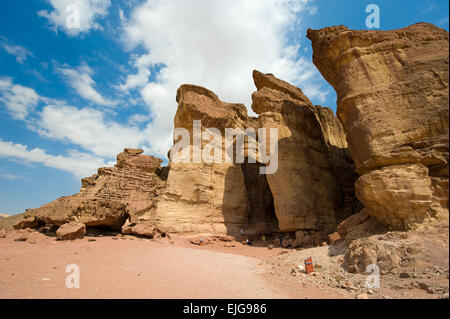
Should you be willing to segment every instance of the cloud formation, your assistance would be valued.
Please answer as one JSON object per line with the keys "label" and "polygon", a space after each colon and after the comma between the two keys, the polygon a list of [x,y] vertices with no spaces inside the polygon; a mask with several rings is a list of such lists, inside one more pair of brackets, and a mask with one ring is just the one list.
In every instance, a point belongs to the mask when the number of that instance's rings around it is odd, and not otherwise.
{"label": "cloud formation", "polygon": [[[34,89],[13,83],[12,78],[0,78],[0,103],[4,104],[11,115],[13,119],[25,121],[28,128],[47,138],[60,141],[69,147],[75,145],[80,147],[86,152],[70,151],[68,156],[46,154],[45,150],[38,148],[31,150],[25,145],[5,141],[1,141],[0,150],[0,157],[20,159],[29,162],[33,162],[70,172],[77,177],[92,175],[98,167],[103,166],[107,163],[113,165],[112,159],[126,147],[136,147],[149,148],[147,132],[136,127],[134,123],[141,123],[149,118],[136,115],[130,117],[129,124],[121,124],[113,120],[106,120],[106,113],[96,109],[88,107],[79,109],[75,107],[66,105],[64,101],[47,98],[39,95]],[[68,160],[67,165],[63,164],[63,160]],[[74,161],[80,161],[76,166]]]}
{"label": "cloud formation", "polygon": [[0,77],[0,102],[5,105],[13,119],[20,120],[24,120],[28,115],[37,105],[40,99],[41,99],[34,89],[15,84],[13,82],[11,78],[7,77]]}
{"label": "cloud formation", "polygon": [[0,138],[0,157],[8,158],[19,159],[28,163],[37,163],[42,164],[48,167],[51,167],[70,172],[79,178],[90,175],[95,172],[98,167],[110,165],[110,163],[106,163],[101,159],[92,155],[72,150],[69,150],[67,156],[47,154],[45,151],[39,148],[30,149],[26,146],[21,144],[17,144],[9,141],[5,141]]}
{"label": "cloud formation", "polygon": [[71,143],[80,146],[84,149],[98,156],[108,158],[113,158],[127,147],[138,147],[147,144],[146,135],[136,127],[130,126],[122,125],[114,121],[107,121],[104,116],[104,113],[96,109],[88,108],[78,109],[71,106],[49,105],[44,107],[40,115],[40,119],[37,124],[39,133],[46,137]]}
{"label": "cloud formation", "polygon": [[[130,60],[137,72],[128,76],[121,87],[123,91],[138,90],[142,98],[148,106],[153,119],[147,129],[151,137],[158,137],[151,143],[151,152],[164,157],[170,146],[174,115],[176,111],[175,92],[182,83],[189,83],[204,86],[218,94],[221,99],[228,102],[243,102],[249,109],[251,104],[251,93],[255,90],[251,75],[253,69],[274,74],[278,77],[300,86],[309,97],[323,101],[327,93],[321,89],[321,76],[311,62],[299,57],[300,43],[294,43],[291,31],[299,32],[300,15],[316,13],[317,9],[311,6],[309,0],[252,0],[240,1],[182,0],[174,1],[148,0],[133,10],[129,18],[123,17],[123,42],[131,49],[138,47],[145,49],[145,53]],[[151,68],[160,69],[151,79],[147,79]]]}
{"label": "cloud formation", "polygon": [[93,71],[88,65],[84,64],[77,68],[73,68],[67,65],[60,66],[56,68],[57,72],[62,76],[68,85],[75,89],[78,94],[85,99],[90,101],[98,105],[109,106],[113,106],[117,103],[104,97],[96,90],[95,91],[94,87],[96,83],[92,78]]}
{"label": "cloud formation", "polygon": [[23,64],[29,56],[33,56],[33,53],[29,50],[23,46],[10,44],[4,42],[0,44],[6,52],[16,57],[17,62],[21,64]]}
{"label": "cloud formation", "polygon": [[[55,64],[56,71],[81,97],[91,102],[92,106],[81,108],[68,105],[65,101],[51,100],[41,96],[32,89],[14,84],[11,78],[0,78],[0,100],[15,119],[26,120],[28,127],[44,137],[60,141],[70,148],[79,147],[83,152],[69,150],[66,155],[51,155],[41,148],[29,149],[26,145],[0,140],[0,156],[25,160],[68,171],[78,176],[87,176],[112,159],[126,147],[138,147],[157,156],[165,157],[172,143],[173,120],[177,107],[175,99],[176,90],[182,83],[192,83],[206,87],[217,93],[222,100],[230,102],[243,102],[250,109],[252,93],[255,89],[251,75],[253,69],[273,73],[277,76],[301,87],[309,97],[323,100],[327,93],[321,86],[320,75],[310,62],[301,57],[299,53],[301,43],[296,42],[292,32],[300,32],[299,24],[302,15],[315,14],[317,9],[311,5],[312,0],[229,0],[225,1],[205,0],[179,0],[175,1],[147,0],[133,9],[129,18],[122,12],[120,18],[123,28],[123,42],[130,51],[130,63],[135,69],[116,87],[119,95],[129,93],[128,101],[134,100],[137,93],[147,106],[147,113],[129,114],[120,123],[110,118],[111,113],[96,108],[102,106],[116,106],[117,102],[103,96],[96,87],[92,69],[86,64],[75,67],[64,64]],[[95,19],[106,15],[111,2],[98,0],[57,1],[49,0],[55,10],[39,13],[53,22],[54,26],[74,35],[94,29],[101,28]],[[66,13],[64,8],[72,2],[80,5],[86,14],[80,28],[75,34],[65,26]]]}
{"label": "cloud formation", "polygon": [[103,29],[97,20],[108,15],[108,9],[111,4],[110,0],[47,0],[53,8],[52,10],[42,10],[38,12],[39,16],[47,19],[51,27],[55,32],[59,29],[64,31],[70,36],[75,36],[81,33],[89,32],[92,29]]}

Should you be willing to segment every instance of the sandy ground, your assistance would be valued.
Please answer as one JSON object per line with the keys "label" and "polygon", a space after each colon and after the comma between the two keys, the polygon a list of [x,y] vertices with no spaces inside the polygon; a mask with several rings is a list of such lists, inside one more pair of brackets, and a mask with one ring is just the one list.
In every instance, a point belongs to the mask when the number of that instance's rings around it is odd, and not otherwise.
{"label": "sandy ground", "polygon": [[[227,247],[210,245],[203,247],[192,245],[185,239],[177,239],[172,243],[165,241],[156,242],[127,236],[123,237],[96,237],[95,241],[90,237],[73,241],[58,241],[34,232],[19,233],[10,231],[5,238],[0,238],[0,298],[293,298],[311,297],[320,298],[334,297],[314,287],[302,287],[297,291],[282,285],[275,285],[265,274],[265,268],[261,267],[263,259],[279,253],[278,249],[271,250],[261,247],[249,247],[238,244],[234,247]],[[77,264],[80,270],[80,288],[66,288],[66,281],[66,267],[70,264]],[[21,237],[27,237],[27,241],[14,241]]]}
{"label": "sandy ground", "polygon": [[[442,286],[444,290],[435,295],[420,288],[410,289],[403,279],[396,277],[382,277],[382,288],[376,291],[368,291],[364,286],[365,275],[351,275],[339,267],[343,256],[337,247],[334,252],[330,246],[318,247],[301,250],[288,250],[275,247],[269,250],[266,244],[259,247],[244,245],[238,242],[228,242],[213,240],[202,246],[194,245],[186,238],[163,239],[156,241],[129,236],[110,236],[92,237],[71,241],[58,241],[32,230],[9,231],[0,236],[0,298],[243,298],[359,298],[363,296],[370,298],[434,298],[448,292],[448,261],[440,275],[427,276],[434,280],[433,287]],[[80,288],[66,288],[66,278],[72,274],[65,271],[68,264],[76,264],[80,271]],[[317,272],[307,276],[301,269],[304,258],[312,256]],[[337,276],[342,277],[344,284],[335,285]]]}

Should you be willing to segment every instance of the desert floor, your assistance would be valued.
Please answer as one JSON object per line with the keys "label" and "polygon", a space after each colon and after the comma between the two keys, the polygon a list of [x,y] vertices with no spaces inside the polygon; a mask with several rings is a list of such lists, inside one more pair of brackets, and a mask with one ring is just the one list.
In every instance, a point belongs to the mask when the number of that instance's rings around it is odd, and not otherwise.
{"label": "desert floor", "polygon": [[[403,289],[392,280],[384,280],[382,275],[380,289],[367,289],[364,285],[366,275],[350,275],[338,267],[344,256],[337,250],[330,255],[332,249],[328,246],[297,250],[288,250],[276,247],[272,249],[263,244],[258,247],[244,245],[238,242],[226,242],[219,240],[208,240],[201,246],[192,244],[189,238],[162,239],[157,241],[124,235],[92,237],[71,241],[58,241],[32,230],[8,231],[0,240],[0,298],[311,298],[433,298],[438,297],[422,289]],[[80,270],[80,288],[66,288],[66,266],[75,263]],[[306,275],[299,266],[307,256],[313,256],[317,272],[312,275]],[[438,284],[442,281],[448,290],[448,267],[440,274],[432,277]],[[336,287],[336,277],[342,282]]]}

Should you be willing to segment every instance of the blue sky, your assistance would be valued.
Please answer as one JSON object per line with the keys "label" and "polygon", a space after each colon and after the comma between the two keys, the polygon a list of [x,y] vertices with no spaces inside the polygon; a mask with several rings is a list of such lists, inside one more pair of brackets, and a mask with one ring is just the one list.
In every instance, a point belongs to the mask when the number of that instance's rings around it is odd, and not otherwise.
{"label": "blue sky", "polygon": [[365,29],[366,6],[372,2],[380,7],[380,27],[384,30],[399,28],[418,22],[429,22],[448,30],[448,1],[438,0],[389,1],[281,0],[248,0],[244,1],[182,0],[173,1],[147,0],[122,1],[110,0],[17,0],[0,2],[0,213],[12,214],[39,206],[60,196],[79,192],[80,178],[95,173],[97,167],[114,164],[117,152],[126,147],[141,147],[148,154],[164,157],[171,144],[171,134],[176,107],[175,96],[177,87],[184,83],[198,84],[213,90],[224,101],[245,103],[250,109],[252,86],[251,69],[269,72],[302,88],[313,103],[335,108],[335,93],[312,65],[310,43],[305,36],[307,28],[317,29],[328,26],[343,24],[353,29]]}

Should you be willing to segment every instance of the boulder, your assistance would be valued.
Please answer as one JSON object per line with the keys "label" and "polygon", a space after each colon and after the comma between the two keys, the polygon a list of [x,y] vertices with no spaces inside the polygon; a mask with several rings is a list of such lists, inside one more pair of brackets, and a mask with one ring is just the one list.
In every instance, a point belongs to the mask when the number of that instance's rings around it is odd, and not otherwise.
{"label": "boulder", "polygon": [[367,213],[393,229],[410,229],[430,218],[436,217],[448,223],[448,207],[449,111],[448,107],[449,55],[448,32],[429,23],[418,23],[404,28],[390,31],[370,30],[351,30],[344,26],[329,27],[319,30],[308,30],[307,35],[312,42],[314,63],[328,82],[333,86],[337,93],[337,113],[347,134],[348,148],[360,177],[355,185],[357,198],[365,205]]}
{"label": "boulder", "polygon": [[348,244],[355,239],[366,237],[376,234],[381,234],[387,232],[387,227],[382,223],[372,216],[367,213],[365,208],[358,213],[351,216],[339,224],[337,228],[337,231],[334,236],[339,236],[340,239],[345,239]]}
{"label": "boulder", "polygon": [[283,239],[281,245],[283,248],[287,248],[289,247],[291,243],[289,239]]}
{"label": "boulder", "polygon": [[86,228],[85,224],[77,221],[73,221],[73,222],[66,223],[59,227],[56,233],[57,238],[61,240],[70,240],[79,239],[83,238],[86,232]]}
{"label": "boulder", "polygon": [[335,232],[328,235],[329,242],[330,244],[334,244],[341,240],[342,239],[338,232]]}
{"label": "boulder", "polygon": [[120,230],[128,217],[126,205],[117,201],[98,199],[87,199],[78,194],[72,196],[62,197],[39,208],[34,210],[35,218],[41,223],[60,226],[66,223],[76,220],[84,224],[88,227],[98,227],[107,228],[113,230]]}
{"label": "boulder", "polygon": [[136,223],[131,223],[127,225],[126,225],[122,228],[122,232],[123,234],[134,235],[155,239],[160,237],[164,237],[168,234],[166,232],[162,230],[157,227],[152,223],[143,221]]}
{"label": "boulder", "polygon": [[292,238],[290,244],[293,248],[305,246],[309,246],[313,243],[313,239],[309,231],[301,230],[295,232],[295,238]]}
{"label": "boulder", "polygon": [[347,219],[342,222],[338,225],[337,230],[338,233],[341,238],[345,238],[350,231],[356,227],[362,224],[369,219],[370,219],[370,215],[368,215],[364,210],[360,212],[351,216]]}

